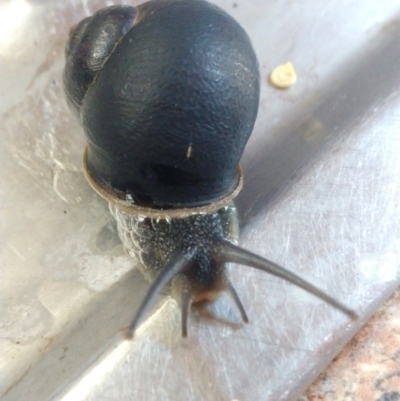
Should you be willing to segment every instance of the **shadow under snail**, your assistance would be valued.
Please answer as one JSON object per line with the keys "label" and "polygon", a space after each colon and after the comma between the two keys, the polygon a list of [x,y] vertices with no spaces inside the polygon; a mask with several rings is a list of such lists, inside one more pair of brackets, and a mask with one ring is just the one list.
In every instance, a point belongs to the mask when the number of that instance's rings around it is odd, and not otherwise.
{"label": "shadow under snail", "polygon": [[155,0],[137,6],[112,6],[101,10],[72,28],[66,48],[66,64],[64,74],[64,84],[68,105],[83,127],[87,140],[84,156],[84,169],[86,177],[95,191],[109,202],[111,212],[117,222],[119,235],[130,256],[135,259],[142,273],[152,284],[125,335],[130,339],[157,294],[169,283],[172,296],[180,303],[182,314],[182,335],[186,338],[188,314],[192,303],[215,300],[224,291],[228,292],[239,309],[243,322],[248,322],[246,312],[227,274],[226,264],[231,262],[251,266],[287,280],[320,298],[353,318],[357,315],[347,307],[294,274],[267,260],[237,246],[238,226],[236,209],[232,201],[242,187],[242,172],[238,164],[255,122],[259,104],[260,82],[258,61],[247,34],[235,20],[218,7],[202,0]]}

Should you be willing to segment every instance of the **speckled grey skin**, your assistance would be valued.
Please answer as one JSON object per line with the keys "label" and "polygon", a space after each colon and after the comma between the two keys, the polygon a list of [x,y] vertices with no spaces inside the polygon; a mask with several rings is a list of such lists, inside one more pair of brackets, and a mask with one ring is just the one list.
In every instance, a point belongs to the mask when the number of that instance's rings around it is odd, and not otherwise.
{"label": "speckled grey skin", "polygon": [[[225,270],[225,263],[219,263],[216,246],[217,240],[224,239],[237,245],[239,232],[236,206],[232,202],[214,213],[164,220],[155,220],[143,216],[131,215],[110,204],[110,211],[117,222],[119,237],[130,256],[138,262],[138,267],[146,279],[152,282],[161,270],[171,259],[175,251],[179,249],[183,251],[196,248],[195,254],[189,267],[176,277],[172,282],[176,282],[180,288],[184,282],[193,296],[199,300],[207,299],[207,293],[210,300],[216,296],[218,292],[224,290],[228,279]],[[180,302],[180,294],[173,292],[174,297]]]}
{"label": "speckled grey skin", "polygon": [[357,319],[357,314],[340,302],[298,276],[270,261],[236,246],[238,238],[238,222],[236,209],[233,202],[213,213],[195,215],[183,218],[156,220],[143,216],[131,215],[110,205],[111,212],[117,221],[119,236],[130,255],[138,261],[139,268],[152,285],[145,297],[127,333],[127,338],[131,337],[140,320],[157,293],[170,282],[170,292],[182,307],[182,335],[187,336],[187,316],[192,303],[215,300],[224,291],[228,292],[239,309],[244,322],[248,322],[248,318],[239,298],[226,273],[226,264],[230,262],[250,266],[282,278],[306,290],[347,314],[351,319]]}

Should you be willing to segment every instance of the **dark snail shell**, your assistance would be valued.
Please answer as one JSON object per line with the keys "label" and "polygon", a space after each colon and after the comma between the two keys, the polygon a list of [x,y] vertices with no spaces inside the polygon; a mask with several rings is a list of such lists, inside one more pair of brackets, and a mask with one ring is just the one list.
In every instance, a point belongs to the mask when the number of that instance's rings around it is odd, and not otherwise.
{"label": "dark snail shell", "polygon": [[259,103],[259,72],[257,59],[247,34],[235,20],[219,8],[201,0],[169,0],[148,2],[136,8],[125,6],[109,7],[84,20],[71,31],[66,51],[65,86],[69,104],[82,123],[88,140],[87,167],[96,183],[109,189],[122,198],[130,197],[135,204],[154,208],[180,208],[206,205],[229,195],[238,185],[239,175],[237,166],[254,125]]}

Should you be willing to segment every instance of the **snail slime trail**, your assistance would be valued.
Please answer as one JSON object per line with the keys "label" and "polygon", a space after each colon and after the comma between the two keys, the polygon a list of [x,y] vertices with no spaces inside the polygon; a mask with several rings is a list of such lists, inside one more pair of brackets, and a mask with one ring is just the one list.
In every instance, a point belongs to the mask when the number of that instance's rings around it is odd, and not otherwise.
{"label": "snail slime trail", "polygon": [[243,180],[239,161],[253,128],[258,109],[260,90],[260,79],[258,62],[247,33],[233,18],[216,6],[201,0],[167,0],[147,2],[135,8],[130,6],[112,6],[101,10],[72,28],[66,48],[66,64],[64,72],[64,85],[68,106],[81,124],[87,139],[87,146],[84,152],[84,169],[86,177],[95,191],[109,202],[110,210],[118,225],[119,237],[143,274],[152,283],[125,335],[131,338],[156,295],[168,284],[172,295],[180,305],[182,313],[182,335],[187,337],[187,325],[190,308],[193,303],[215,300],[224,290],[232,297],[244,322],[248,321],[245,310],[227,272],[226,265],[231,262],[253,267],[282,278],[306,290],[353,318],[357,315],[344,305],[287,270],[238,246],[238,228],[237,213],[233,201],[241,189]]}

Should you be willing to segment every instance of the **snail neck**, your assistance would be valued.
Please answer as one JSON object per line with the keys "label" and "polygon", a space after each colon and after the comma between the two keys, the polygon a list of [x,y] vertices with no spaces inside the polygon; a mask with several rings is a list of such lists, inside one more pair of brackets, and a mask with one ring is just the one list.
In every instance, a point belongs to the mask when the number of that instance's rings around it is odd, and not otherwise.
{"label": "snail neck", "polygon": [[189,281],[196,280],[197,283],[205,282],[199,286],[209,287],[208,278],[212,275],[211,270],[217,271],[221,268],[215,262],[214,252],[218,241],[223,239],[235,244],[237,243],[239,233],[236,207],[232,201],[229,204],[212,213],[206,214],[200,214],[178,218],[155,218],[129,214],[110,203],[110,211],[117,223],[119,237],[123,243],[125,248],[131,257],[136,260],[139,268],[147,279],[152,281],[163,267],[167,264],[175,251],[179,249],[183,251],[196,248],[193,265],[186,273]]}

